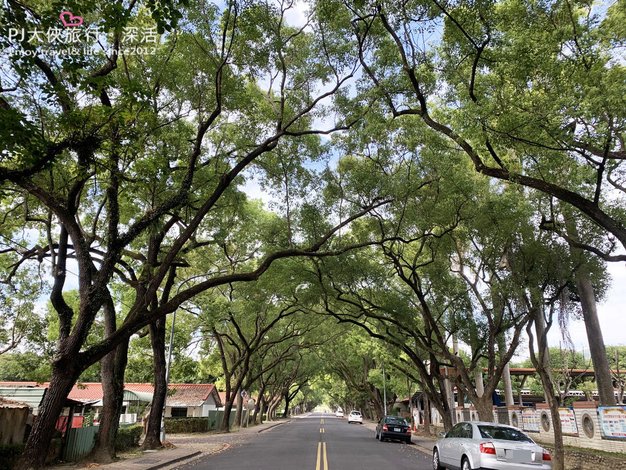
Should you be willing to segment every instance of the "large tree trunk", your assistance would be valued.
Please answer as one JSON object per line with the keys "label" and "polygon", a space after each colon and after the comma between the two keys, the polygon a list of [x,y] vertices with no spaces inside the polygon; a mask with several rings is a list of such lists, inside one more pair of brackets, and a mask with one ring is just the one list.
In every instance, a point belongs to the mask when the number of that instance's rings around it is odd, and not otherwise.
{"label": "large tree trunk", "polygon": [[424,427],[427,434],[430,434],[431,416],[431,407],[429,398],[427,394],[423,394],[424,412]]}
{"label": "large tree trunk", "polygon": [[[560,404],[556,395],[549,364],[547,336],[547,330],[544,323],[543,310],[539,308],[534,310],[533,314],[533,318],[527,327],[527,331],[529,338],[529,349],[531,361],[540,377],[544,391],[546,401],[549,405],[554,435],[554,452],[552,456],[552,470],[564,470],[564,447],[562,429],[559,411]],[[535,354],[531,327],[534,320],[537,339],[538,350]]]}
{"label": "large tree trunk", "polygon": [[[129,338],[101,360],[101,378],[103,390],[103,408],[101,413],[99,429],[91,456],[94,461],[100,463],[110,463],[116,458],[115,443],[119,427],[120,415],[123,404],[124,386],[124,378],[128,354]],[[107,337],[113,334],[116,329],[116,322],[114,304],[110,301],[104,303],[105,330]]]}
{"label": "large tree trunk", "polygon": [[111,353],[103,358],[101,370],[103,391],[103,407],[100,417],[100,423],[92,458],[97,463],[110,463],[116,458],[115,443],[119,426],[120,416],[123,404],[124,388],[124,377],[127,360],[128,347],[129,341],[124,341]]}
{"label": "large tree trunk", "polygon": [[379,389],[373,385],[369,384],[368,392],[371,399],[371,403],[374,411],[373,411],[376,421],[383,417],[384,412],[383,403],[383,399]]}
{"label": "large tree trunk", "polygon": [[256,424],[262,424],[262,413],[259,417],[259,413],[261,412],[264,401],[265,385],[262,385],[258,393],[258,399],[256,403],[255,402],[255,407],[252,421]]}
{"label": "large tree trunk", "polygon": [[559,412],[559,403],[553,393],[549,402],[552,424],[553,424],[554,440],[554,452],[552,455],[552,470],[565,470],[564,463],[564,447],[561,420]]}
{"label": "large tree trunk", "polygon": [[448,431],[452,428],[454,424],[452,416],[452,411],[449,406],[449,402],[445,388],[444,382],[443,378],[439,377],[438,380],[441,391],[440,395],[434,397],[427,391],[423,392],[428,398],[429,403],[435,407],[439,413],[444,426],[444,430]]}
{"label": "large tree trunk", "polygon": [[225,408],[224,421],[225,426],[226,424],[226,429],[230,430],[230,422],[226,419],[230,419],[230,415],[232,411],[233,404],[236,399],[236,407],[235,426],[241,426],[242,408],[242,398],[241,393],[244,389],[243,387],[245,374],[248,372],[249,358],[247,359],[242,366],[242,370],[243,374],[239,376],[232,390],[233,395],[230,399],[230,408],[227,413]]}
{"label": "large tree trunk", "polygon": [[491,394],[483,394],[483,395],[474,400],[474,405],[481,421],[494,422],[493,401]]}
{"label": "large tree trunk", "polygon": [[62,410],[68,395],[83,369],[70,367],[73,361],[66,358],[66,360],[53,363],[53,372],[50,384],[39,408],[39,413],[30,433],[23,453],[15,466],[16,470],[36,469],[44,467],[50,443],[55,431],[56,422]]}
{"label": "large tree trunk", "polygon": [[285,403],[285,405],[282,416],[283,418],[287,418],[289,415],[289,407],[291,400],[289,392],[287,391],[283,396]]}
{"label": "large tree trunk", "polygon": [[[580,261],[580,265],[575,272],[576,283],[580,300],[595,376],[599,397],[600,404],[608,406],[616,405],[615,395],[612,383],[612,377],[602,333],[598,318],[595,295],[585,260],[585,254],[579,249],[570,246],[570,250]],[[578,240],[578,232],[574,221],[570,216],[566,216],[566,228],[569,236],[575,240]]]}
{"label": "large tree trunk", "polygon": [[582,311],[591,355],[599,397],[600,404],[607,406],[616,405],[611,373],[602,333],[598,318],[595,295],[588,273],[583,265],[576,272],[576,282],[581,302]]}
{"label": "large tree trunk", "polygon": [[266,399],[264,397],[263,399],[260,411],[260,418],[259,420],[261,424],[263,422],[263,418],[264,414],[266,416],[266,420],[269,421],[268,412],[268,403]]}
{"label": "large tree trunk", "polygon": [[268,420],[271,421],[275,420],[275,411],[279,404],[280,404],[281,398],[280,396],[276,396],[271,399],[271,401],[268,406]]}
{"label": "large tree trunk", "polygon": [[540,364],[538,368],[536,364],[537,373],[539,373],[550,410],[552,424],[554,435],[554,452],[552,455],[552,470],[565,470],[564,465],[564,447],[561,420],[559,412],[560,402],[556,395],[552,381],[549,372],[542,366]]}
{"label": "large tree trunk", "polygon": [[161,430],[161,424],[167,392],[165,346],[166,318],[161,318],[150,324],[150,335],[153,354],[153,362],[155,378],[154,387],[154,392],[150,410],[145,438],[143,444],[143,449],[155,449],[162,446],[161,438],[160,434]]}
{"label": "large tree trunk", "polygon": [[227,401],[224,408],[224,412],[221,429],[225,432],[230,432],[230,418],[232,410],[234,399],[234,393]]}
{"label": "large tree trunk", "polygon": [[236,399],[236,406],[235,423],[235,427],[237,427],[241,426],[242,422],[242,401],[241,393],[238,391]]}

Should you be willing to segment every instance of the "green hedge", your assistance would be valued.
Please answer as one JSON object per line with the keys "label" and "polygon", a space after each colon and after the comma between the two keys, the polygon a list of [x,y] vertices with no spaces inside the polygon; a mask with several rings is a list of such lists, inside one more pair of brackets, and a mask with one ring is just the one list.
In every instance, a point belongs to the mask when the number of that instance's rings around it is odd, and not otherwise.
{"label": "green hedge", "polygon": [[201,417],[197,418],[165,418],[165,433],[186,433],[207,432],[209,429],[209,421],[207,417]]}
{"label": "green hedge", "polygon": [[139,441],[143,431],[143,427],[140,425],[132,425],[134,426],[120,427],[117,434],[115,447],[117,451],[124,451],[129,449],[135,447],[139,446]]}
{"label": "green hedge", "polygon": [[21,444],[9,444],[5,445],[0,445],[0,470],[11,470],[14,464],[23,451],[25,445]]}

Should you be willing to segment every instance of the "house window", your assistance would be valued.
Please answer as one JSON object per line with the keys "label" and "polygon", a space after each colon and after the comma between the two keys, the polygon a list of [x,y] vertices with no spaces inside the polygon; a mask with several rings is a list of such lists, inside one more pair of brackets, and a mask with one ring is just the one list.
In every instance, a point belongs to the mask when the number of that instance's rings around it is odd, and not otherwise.
{"label": "house window", "polygon": [[171,416],[174,417],[187,417],[187,407],[173,407],[171,410]]}

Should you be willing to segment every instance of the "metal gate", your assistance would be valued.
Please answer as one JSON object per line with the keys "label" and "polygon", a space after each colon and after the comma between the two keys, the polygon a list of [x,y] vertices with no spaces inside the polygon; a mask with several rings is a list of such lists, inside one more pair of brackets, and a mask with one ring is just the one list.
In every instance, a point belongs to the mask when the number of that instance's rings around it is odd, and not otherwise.
{"label": "metal gate", "polygon": [[95,438],[99,428],[98,426],[91,426],[87,427],[70,429],[67,435],[65,447],[63,454],[63,460],[75,462],[81,459],[91,452],[94,446]]}

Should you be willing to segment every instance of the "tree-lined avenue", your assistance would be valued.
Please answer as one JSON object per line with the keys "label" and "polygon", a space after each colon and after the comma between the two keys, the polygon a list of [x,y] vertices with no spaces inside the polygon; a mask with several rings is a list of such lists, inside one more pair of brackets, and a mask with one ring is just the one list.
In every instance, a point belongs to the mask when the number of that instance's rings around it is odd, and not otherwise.
{"label": "tree-lined avenue", "polygon": [[294,419],[289,422],[271,429],[227,450],[180,467],[184,470],[205,470],[217,468],[226,468],[230,470],[338,470],[353,468],[368,470],[378,470],[382,468],[392,468],[396,470],[427,470],[431,468],[430,457],[417,449],[417,446],[396,442],[380,442],[374,438],[374,431],[364,425],[348,424],[345,419],[338,418],[328,414],[313,413]]}

